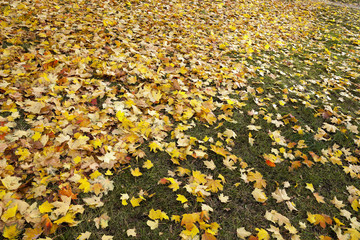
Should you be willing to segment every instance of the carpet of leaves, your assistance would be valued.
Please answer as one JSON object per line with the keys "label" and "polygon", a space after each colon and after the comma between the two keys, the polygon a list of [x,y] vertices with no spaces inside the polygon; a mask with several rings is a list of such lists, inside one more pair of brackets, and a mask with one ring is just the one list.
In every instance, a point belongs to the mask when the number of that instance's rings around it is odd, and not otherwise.
{"label": "carpet of leaves", "polygon": [[[41,239],[53,234],[60,225],[77,226],[80,216],[89,207],[103,207],[102,198],[115,188],[110,176],[127,167],[135,178],[157,163],[152,159],[146,160],[142,168],[131,168],[131,161],[147,158],[142,148],[145,144],[154,152],[165,151],[177,170],[168,176],[159,176],[159,187],[167,186],[173,190],[175,198],[185,206],[191,197],[201,204],[197,212],[169,216],[161,210],[149,209],[148,227],[156,229],[160,221],[175,221],[183,227],[180,237],[184,239],[215,239],[221,224],[211,221],[212,206],[203,203],[206,198],[216,198],[225,203],[230,198],[222,193],[226,180],[221,174],[214,176],[180,167],[189,156],[203,162],[210,171],[216,168],[214,161],[208,158],[210,152],[217,154],[226,168],[241,172],[243,181],[253,184],[252,198],[264,205],[269,197],[285,203],[290,211],[298,211],[285,190],[291,186],[286,182],[270,195],[266,195],[266,180],[241,157],[231,153],[237,133],[230,129],[217,133],[218,139],[208,137],[201,139],[185,134],[198,123],[214,128],[226,122],[236,123],[232,113],[244,107],[251,98],[259,108],[248,112],[252,118],[247,127],[250,145],[256,144],[256,131],[266,132],[275,147],[261,160],[271,168],[285,161],[290,162],[289,170],[295,170],[303,165],[310,167],[315,164],[337,164],[356,181],[360,177],[359,156],[359,108],[347,114],[330,102],[333,91],[341,101],[359,99],[359,47],[348,50],[355,63],[343,67],[347,77],[301,81],[301,73],[297,73],[298,80],[283,89],[264,89],[248,83],[248,79],[256,75],[268,75],[276,82],[276,76],[250,64],[252,57],[264,52],[276,52],[291,43],[300,53],[300,43],[311,38],[334,37],[320,34],[315,15],[324,9],[322,5],[304,1],[239,0],[235,1],[163,1],[159,0],[129,1],[70,1],[24,0],[0,2],[0,22],[2,46],[0,50],[0,178],[0,228],[5,238]],[[335,198],[331,201],[347,219],[346,226],[338,219],[319,213],[309,213],[299,227],[305,227],[305,222],[326,228],[331,226],[339,239],[358,239],[360,224],[356,215],[359,206],[360,190],[352,185],[348,185],[348,202],[344,203]],[[292,239],[299,239],[298,231],[287,217],[270,208],[264,217],[274,224],[268,229],[257,228],[256,237],[251,236],[253,229],[237,228],[238,238],[268,239],[272,237],[282,239],[279,228],[285,229]],[[298,102],[323,121],[318,129],[313,129],[292,115],[268,114],[266,109],[286,106]],[[335,133],[345,134],[352,142],[352,148],[344,148],[336,144],[317,152],[307,151],[307,143],[300,137],[311,134],[313,141],[329,141]],[[136,197],[124,193],[121,200],[123,205],[139,206],[152,195],[141,190]],[[310,54],[304,62],[310,66],[316,64],[314,54],[319,54],[330,62],[325,67],[331,71],[331,54],[324,45],[319,53]],[[341,37],[359,46],[359,27]],[[290,141],[282,135],[282,128],[292,128],[300,140]],[[278,130],[263,129],[255,123],[261,117]],[[326,201],[309,182],[307,187],[319,203]],[[106,227],[110,218],[105,214],[96,219],[98,227]],[[178,188],[185,188],[188,195],[177,194]],[[136,236],[136,229],[128,229],[128,236]],[[312,85],[320,87],[323,92],[312,92]],[[78,239],[88,239],[91,233],[83,233]],[[271,58],[264,58],[264,66],[271,63]],[[234,54],[238,55],[240,60],[234,61]],[[110,235],[102,239],[113,239]],[[281,98],[273,97],[280,93]]]}

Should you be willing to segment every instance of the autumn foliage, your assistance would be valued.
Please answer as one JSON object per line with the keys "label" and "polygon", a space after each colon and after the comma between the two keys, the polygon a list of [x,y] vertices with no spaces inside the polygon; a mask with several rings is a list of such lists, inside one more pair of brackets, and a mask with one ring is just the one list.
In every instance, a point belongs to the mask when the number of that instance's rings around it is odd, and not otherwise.
{"label": "autumn foliage", "polygon": [[[0,51],[0,179],[0,229],[6,239],[34,239],[53,235],[60,226],[76,226],[81,220],[80,215],[88,208],[102,207],[104,198],[115,186],[111,176],[127,169],[136,178],[156,165],[156,159],[146,159],[141,167],[131,167],[132,161],[147,158],[143,146],[154,152],[164,152],[177,169],[172,176],[159,176],[159,187],[169,187],[180,204],[186,205],[191,197],[200,204],[197,211],[171,216],[159,209],[149,209],[147,224],[152,231],[162,222],[174,221],[182,227],[181,238],[215,239],[222,224],[212,220],[213,207],[203,202],[208,198],[216,196],[222,204],[232,199],[222,192],[227,181],[222,174],[207,174],[203,171],[187,169],[181,165],[188,157],[201,161],[211,171],[220,165],[208,156],[213,153],[221,159],[221,164],[228,169],[241,172],[243,181],[252,185],[252,199],[264,205],[271,197],[278,203],[284,202],[290,212],[298,210],[286,190],[289,186],[285,183],[270,194],[266,192],[267,180],[244,159],[232,152],[237,133],[232,129],[218,130],[224,123],[237,123],[232,114],[242,109],[250,98],[261,108],[265,109],[271,100],[279,107],[298,102],[314,110],[325,122],[317,129],[307,129],[294,115],[273,115],[264,110],[244,112],[255,119],[247,125],[248,146],[256,144],[256,132],[265,131],[274,148],[261,157],[265,167],[274,168],[285,162],[289,162],[289,171],[329,162],[343,167],[346,173],[355,179],[359,179],[358,156],[352,151],[335,144],[322,152],[305,151],[308,147],[304,138],[291,141],[284,136],[280,128],[287,125],[301,138],[304,132],[312,135],[315,141],[328,141],[336,132],[350,132],[354,134],[353,144],[358,150],[360,143],[356,122],[330,106],[318,107],[299,89],[295,100],[286,88],[281,90],[282,99],[273,100],[265,88],[249,84],[248,79],[256,75],[257,69],[246,62],[252,55],[268,51],[274,51],[308,36],[314,28],[315,13],[319,6],[301,1],[273,1],[267,0],[245,1],[96,1],[71,1],[23,0],[1,2],[0,23],[2,47]],[[279,236],[281,226],[294,239],[298,239],[298,230],[288,218],[274,210],[266,211],[265,218],[276,225],[268,229],[252,229],[259,239],[268,239],[272,236]],[[338,234],[342,234],[341,222],[323,214],[309,212],[306,219],[309,223],[322,228],[332,226]],[[199,139],[185,133],[198,124],[216,129],[218,138],[208,137]],[[135,196],[123,194],[120,200],[123,206],[138,207],[150,196],[142,192]],[[351,208],[358,210],[360,193],[354,186],[349,186]],[[93,220],[97,228],[107,228],[110,219],[106,213]],[[264,129],[255,122],[261,117],[278,130]],[[256,238],[244,228],[239,228],[236,233],[239,238]],[[308,185],[317,202],[325,203],[324,198]],[[354,240],[359,228],[344,229]],[[343,83],[328,83],[334,88],[344,88]],[[344,209],[343,213],[353,225],[355,221]],[[127,236],[136,236],[135,229],[128,229]],[[241,55],[240,62],[230,56],[235,53]],[[81,239],[88,239],[91,233],[82,233]],[[177,192],[180,188],[186,190],[187,196]],[[104,235],[102,239],[113,239]]]}

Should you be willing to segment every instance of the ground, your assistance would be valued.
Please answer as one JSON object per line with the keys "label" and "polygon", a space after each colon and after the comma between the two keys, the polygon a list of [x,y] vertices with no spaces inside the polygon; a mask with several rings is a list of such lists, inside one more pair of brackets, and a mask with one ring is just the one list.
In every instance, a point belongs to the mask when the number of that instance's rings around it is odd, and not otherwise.
{"label": "ground", "polygon": [[360,135],[359,131],[360,109],[360,13],[354,0],[342,1],[335,5],[312,1],[269,0],[207,1],[139,1],[23,1],[0,3],[1,46],[0,51],[0,178],[0,228],[4,239],[258,239],[360,239],[359,201],[360,195]]}

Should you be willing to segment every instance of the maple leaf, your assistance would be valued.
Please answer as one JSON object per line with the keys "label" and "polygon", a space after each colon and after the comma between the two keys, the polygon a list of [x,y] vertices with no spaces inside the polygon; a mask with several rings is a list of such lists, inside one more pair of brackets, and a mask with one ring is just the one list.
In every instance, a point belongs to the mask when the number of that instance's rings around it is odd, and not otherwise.
{"label": "maple leaf", "polygon": [[153,230],[159,227],[158,226],[159,221],[157,220],[153,221],[149,220],[146,222],[148,226],[149,226],[151,230]]}
{"label": "maple leaf", "polygon": [[111,151],[112,152],[108,152],[103,156],[99,157],[97,157],[101,160],[106,163],[110,163],[111,161],[115,161],[116,159],[115,152]]}
{"label": "maple leaf", "polygon": [[212,209],[214,208],[212,208],[208,205],[203,203],[202,205],[201,203],[201,207],[202,211],[211,212],[215,211]]}
{"label": "maple leaf", "polygon": [[109,235],[103,235],[101,238],[101,240],[113,240],[114,237]]}
{"label": "maple leaf", "polygon": [[87,205],[93,208],[95,208],[103,206],[104,204],[101,200],[101,196],[91,196],[93,197],[83,198],[83,200],[85,203]]}
{"label": "maple leaf", "polygon": [[286,217],[282,215],[276,211],[275,210],[271,210],[271,212],[266,211],[265,216],[266,219],[273,222],[274,223],[278,223],[279,226],[286,225],[291,225],[290,220]]}
{"label": "maple leaf", "polygon": [[21,184],[21,181],[20,183],[21,178],[14,176],[7,175],[7,176],[2,179],[1,180],[1,181],[5,187],[9,190],[14,190],[18,189]]}
{"label": "maple leaf", "polygon": [[256,188],[265,188],[266,186],[266,182],[263,178],[263,177],[260,172],[256,171],[255,173],[253,172],[249,172],[247,176],[247,180],[252,182],[255,181],[254,186]]}
{"label": "maple leaf", "polygon": [[185,225],[185,226],[187,230],[191,230],[194,226],[194,223],[200,219],[199,217],[200,217],[198,213],[194,213],[190,214],[186,214],[182,215],[181,226]]}
{"label": "maple leaf", "polygon": [[330,225],[332,224],[332,220],[329,216],[322,214],[312,214],[308,212],[307,214],[308,216],[307,220],[311,223],[315,225],[319,224],[322,228],[325,228],[327,223],[328,224]]}
{"label": "maple leaf", "polygon": [[130,201],[131,205],[134,207],[140,206],[140,202],[143,200],[140,198],[138,198],[132,197]]}
{"label": "maple leaf", "polygon": [[312,183],[306,183],[306,187],[304,187],[308,189],[312,192],[314,192],[314,188]]}
{"label": "maple leaf", "polygon": [[261,128],[261,126],[249,125],[246,127],[250,130],[259,131]]}
{"label": "maple leaf", "polygon": [[325,203],[324,198],[325,197],[320,196],[319,193],[315,193],[317,192],[313,193],[313,194],[315,198],[318,203]]}
{"label": "maple leaf", "polygon": [[154,152],[157,152],[157,150],[163,151],[162,143],[161,145],[160,143],[156,141],[152,141],[149,145],[150,150]]}
{"label": "maple leaf", "polygon": [[68,226],[75,226],[80,222],[78,222],[74,220],[75,218],[75,214],[71,212],[67,212],[66,215],[55,221],[53,222],[56,224],[66,223],[70,225]]}
{"label": "maple leaf", "polygon": [[258,231],[258,234],[257,235],[259,240],[269,240],[270,238],[270,236],[266,230],[261,228],[261,229],[258,228],[254,229]]}
{"label": "maple leaf", "polygon": [[230,129],[226,129],[223,134],[227,137],[230,138],[236,138],[236,136],[237,136],[235,132]]}
{"label": "maple leaf", "polygon": [[239,228],[237,228],[237,237],[241,239],[245,239],[251,235],[251,232],[245,231],[247,230],[243,227]]}
{"label": "maple leaf", "polygon": [[219,198],[219,200],[223,203],[224,203],[228,202],[229,198],[229,196],[226,196],[222,193],[221,193],[218,198]]}
{"label": "maple leaf", "polygon": [[90,238],[91,234],[92,233],[87,231],[85,232],[80,234],[76,239],[81,240],[86,240]]}
{"label": "maple leaf", "polygon": [[188,201],[188,199],[184,196],[180,194],[177,194],[177,196],[176,200],[182,202],[180,203],[184,203]]}
{"label": "maple leaf", "polygon": [[23,238],[23,240],[31,240],[36,239],[42,234],[43,230],[42,231],[41,227],[36,227],[38,228],[26,228],[25,231]]}
{"label": "maple leaf", "polygon": [[16,224],[9,226],[5,226],[4,230],[3,231],[3,236],[8,239],[16,239],[20,232]]}
{"label": "maple leaf", "polygon": [[351,218],[351,213],[345,209],[341,209],[340,211],[340,215],[341,215],[348,219],[349,221]]}
{"label": "maple leaf", "polygon": [[55,206],[53,205],[47,201],[46,201],[41,205],[39,207],[40,214],[41,213],[51,212],[53,207]]}
{"label": "maple leaf", "polygon": [[209,161],[203,161],[204,164],[208,169],[213,170],[217,167],[216,166],[214,162],[213,161],[213,160]]}
{"label": "maple leaf", "polygon": [[143,175],[142,174],[140,171],[140,169],[138,168],[132,169],[131,167],[131,174],[136,177]]}
{"label": "maple leaf", "polygon": [[105,213],[103,214],[99,217],[93,219],[93,220],[95,223],[96,228],[99,229],[101,227],[103,229],[107,228],[108,227],[108,223],[110,219],[110,217],[106,214],[108,213]]}
{"label": "maple leaf", "polygon": [[164,178],[164,180],[169,181],[171,183],[168,187],[172,189],[173,191],[177,191],[179,188],[179,183],[176,179],[172,178]]}
{"label": "maple leaf", "polygon": [[353,228],[346,228],[348,229],[344,232],[347,234],[350,234],[350,240],[353,240],[360,239],[360,232]]}
{"label": "maple leaf", "polygon": [[10,218],[11,218],[15,217],[16,211],[17,213],[18,206],[17,204],[13,204],[13,206],[9,208],[2,214],[1,219],[1,220],[5,222]]}
{"label": "maple leaf", "polygon": [[288,197],[285,189],[281,189],[277,188],[275,192],[272,193],[272,197],[276,199],[277,201],[277,203],[288,200],[290,200],[290,197]]}
{"label": "maple leaf", "polygon": [[262,202],[265,202],[267,199],[267,197],[263,190],[258,188],[255,188],[252,193],[253,196],[256,201],[264,203]]}
{"label": "maple leaf", "polygon": [[294,210],[297,211],[295,204],[295,203],[288,201],[286,201],[286,204],[291,212],[292,211]]}
{"label": "maple leaf", "polygon": [[122,205],[126,206],[128,204],[126,200],[130,199],[129,198],[129,195],[127,194],[121,194],[121,198],[120,198],[122,201]]}
{"label": "maple leaf", "polygon": [[128,237],[133,236],[131,237],[136,237],[136,229],[134,228],[132,229],[128,229],[126,232]]}
{"label": "maple leaf", "polygon": [[212,234],[207,231],[203,234],[202,235],[202,240],[216,240],[216,237]]}
{"label": "maple leaf", "polygon": [[153,220],[159,219],[162,220],[164,219],[169,220],[169,218],[166,213],[165,213],[160,210],[156,210],[156,211],[153,209],[151,209],[148,216]]}
{"label": "maple leaf", "polygon": [[142,167],[148,169],[152,168],[154,166],[152,162],[149,160],[148,160],[145,162],[144,163]]}

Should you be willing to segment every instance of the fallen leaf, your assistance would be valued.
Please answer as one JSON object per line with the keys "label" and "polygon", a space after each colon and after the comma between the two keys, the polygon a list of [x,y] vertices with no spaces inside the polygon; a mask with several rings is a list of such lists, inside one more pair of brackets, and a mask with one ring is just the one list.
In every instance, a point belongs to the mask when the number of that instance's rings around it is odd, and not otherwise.
{"label": "fallen leaf", "polygon": [[136,237],[136,229],[134,228],[132,229],[128,229],[126,232],[128,237],[133,236],[131,237]]}

